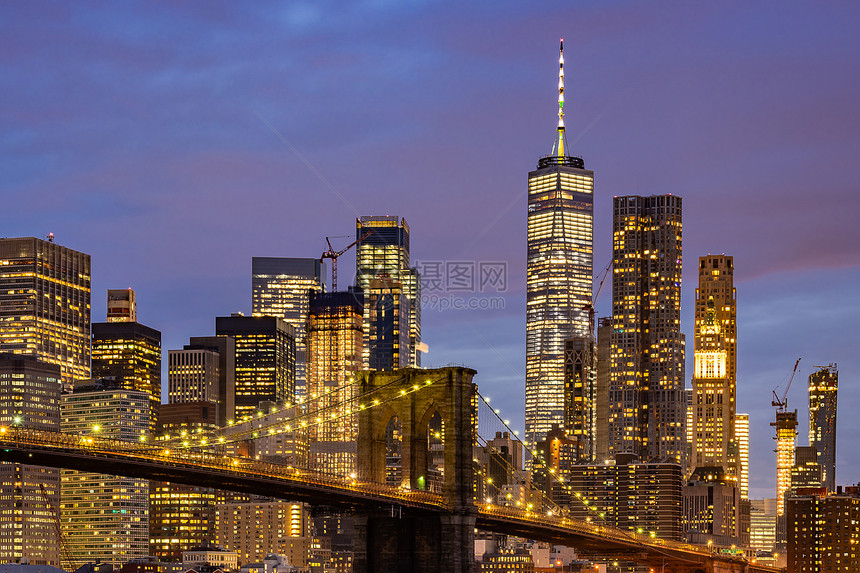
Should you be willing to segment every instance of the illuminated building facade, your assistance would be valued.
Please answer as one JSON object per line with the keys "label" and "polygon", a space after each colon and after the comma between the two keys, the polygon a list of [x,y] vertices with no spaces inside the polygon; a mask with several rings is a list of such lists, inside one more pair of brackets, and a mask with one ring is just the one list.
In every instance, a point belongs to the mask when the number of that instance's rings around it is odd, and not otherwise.
{"label": "illuminated building facade", "polygon": [[[410,229],[405,219],[397,216],[362,216],[356,220],[356,239],[361,241],[356,245],[356,283],[365,293],[364,318],[365,331],[364,346],[365,364],[371,369],[380,369],[373,364],[389,364],[397,360],[399,365],[394,367],[420,367],[421,317],[421,294],[420,275],[416,268],[410,268]],[[374,336],[384,335],[389,338],[394,332],[389,316],[380,312],[396,303],[398,307],[398,321],[402,316],[402,323],[397,325],[398,349],[374,343]],[[375,291],[373,282],[379,280],[375,287],[383,290],[372,300]],[[375,324],[374,319],[386,321],[385,324]]]}
{"label": "illuminated building facade", "polygon": [[161,332],[136,322],[123,322],[92,323],[92,366],[93,378],[115,378],[123,389],[146,392],[150,400],[148,415],[151,433],[156,430],[158,413],[161,403]]}
{"label": "illuminated building facade", "polygon": [[[183,552],[208,543],[214,539],[215,510],[218,498],[216,489],[154,480],[149,482],[149,555],[155,556],[161,561],[180,561]],[[213,430],[217,427],[214,404],[207,402],[168,403],[162,406],[158,435],[183,433],[191,439],[195,433]]]}
{"label": "illuminated building facade", "polygon": [[741,501],[734,477],[727,476],[722,466],[709,467],[700,465],[693,472],[683,489],[682,528],[685,532],[687,541],[696,544],[706,544],[710,542],[717,547],[728,547],[741,544]]}
{"label": "illuminated building facade", "polygon": [[590,336],[565,340],[565,429],[567,434],[580,443],[579,462],[593,461],[595,457],[597,422],[596,346],[594,338]]}
{"label": "illuminated building facade", "polygon": [[126,289],[108,289],[107,294],[107,322],[137,322],[136,303],[136,293],[132,288]]}
{"label": "illuminated building facade", "polygon": [[368,347],[364,353],[367,358],[367,367],[371,370],[393,370],[408,366],[410,353],[409,344],[409,309],[411,302],[404,292],[403,285],[395,280],[387,278],[371,279],[368,289],[364,294],[365,305],[364,312],[366,317],[365,328],[365,340]]}
{"label": "illuminated building facade", "polygon": [[777,488],[776,492],[777,504],[777,516],[784,516],[784,495],[791,485],[791,472],[794,464],[797,430],[797,410],[792,411],[776,411],[776,420],[770,424],[775,427],[776,435],[777,470]]}
{"label": "illuminated building facade", "polygon": [[684,336],[680,331],[681,275],[682,265],[682,199],[676,195],[614,197],[613,203],[613,328],[611,336],[610,427],[610,450],[615,453],[632,452],[644,459],[673,459],[685,466],[686,456],[685,344]]}
{"label": "illuminated building facade", "polygon": [[596,425],[595,434],[595,462],[609,459],[609,442],[608,438],[609,408],[610,360],[610,339],[612,326],[610,317],[603,317],[598,320],[597,332],[595,404],[596,408],[595,421]]}
{"label": "illuminated building facade", "polygon": [[90,349],[91,277],[90,256],[45,240],[30,238],[0,238],[0,351],[29,355],[60,366],[64,387],[71,387],[76,379],[90,378]]}
{"label": "illuminated building facade", "polygon": [[788,544],[787,573],[850,572],[860,571],[860,527],[856,527],[860,520],[860,486],[844,488],[838,487],[835,492],[828,492],[822,488],[803,490],[787,501]]}
{"label": "illuminated building facade", "polygon": [[230,421],[234,420],[236,415],[235,400],[236,352],[235,340],[229,336],[204,336],[202,337],[191,337],[188,345],[183,346],[183,350],[206,350],[218,353],[218,377],[217,425],[224,426]]}
{"label": "illuminated building facade", "polygon": [[809,376],[808,386],[809,404],[809,445],[816,448],[818,459],[822,473],[822,485],[830,491],[834,491],[835,487],[836,455],[836,429],[837,407],[838,371],[836,363],[820,368]]}
{"label": "illuminated building facade", "polygon": [[[149,480],[62,469],[61,500],[60,507],[62,531],[66,543],[77,565],[96,560],[112,564],[117,568],[130,559],[148,556],[149,547],[148,500]],[[93,380],[91,384],[78,383],[72,392],[63,394],[61,404],[61,431],[82,436],[90,435],[121,440],[136,441],[146,437],[149,432],[150,393],[127,389],[117,380]]]}
{"label": "illuminated building facade", "polygon": [[308,412],[316,411],[324,419],[328,418],[329,422],[312,426],[310,438],[311,467],[346,476],[355,471],[357,419],[354,410],[355,386],[350,383],[353,373],[362,369],[363,343],[363,290],[350,288],[347,292],[328,293],[311,296],[307,327],[308,337]]}
{"label": "illuminated building facade", "polygon": [[681,521],[683,476],[680,465],[673,463],[639,462],[633,454],[617,454],[611,463],[581,464],[572,466],[567,480],[571,494],[570,517],[646,534],[653,532],[656,537],[666,539],[682,539]]}
{"label": "illuminated building facade", "polygon": [[181,350],[168,350],[168,403],[207,402],[212,403],[216,411],[220,400],[218,384],[220,376],[219,365],[219,353],[205,348],[188,348]]}
{"label": "illuminated building facade", "polygon": [[311,527],[309,512],[310,508],[305,504],[279,501],[252,501],[250,502],[230,502],[218,505],[215,511],[215,540],[218,545],[238,553],[240,563],[262,562],[268,553],[287,556],[294,567],[306,567]]}
{"label": "illuminated building facade", "polygon": [[816,449],[812,446],[799,446],[795,448],[794,465],[791,471],[790,487],[786,494],[789,496],[794,495],[799,490],[805,488],[818,488],[823,486],[822,481],[822,469],[819,463]]}
{"label": "illuminated building facade", "polygon": [[318,259],[301,258],[252,257],[252,316],[278,316],[295,329],[296,363],[296,393],[300,396],[304,395],[306,380],[306,326],[309,301],[309,292],[324,292],[325,265]]}
{"label": "illuminated building facade", "polygon": [[560,506],[568,506],[571,502],[571,489],[563,482],[559,480],[560,476],[563,480],[568,481],[573,467],[584,458],[582,453],[583,443],[579,438],[570,435],[561,428],[553,427],[547,434],[544,440],[538,442],[536,448],[538,461],[532,461],[532,481],[534,485],[555,503]]}
{"label": "illuminated building facade", "polygon": [[589,314],[585,306],[591,303],[593,259],[593,172],[585,169],[583,159],[568,154],[563,118],[563,51],[559,61],[559,122],[555,144],[551,154],[538,160],[537,169],[528,173],[527,263],[525,443],[533,445],[542,440],[554,424],[563,427],[565,423],[565,340],[590,336]]}
{"label": "illuminated building facade", "polygon": [[736,382],[736,292],[733,286],[733,257],[722,255],[710,255],[699,258],[699,283],[695,293],[695,324],[693,392],[692,441],[689,467],[692,474],[699,466],[724,468],[727,481],[736,481],[739,473],[738,446],[735,438]]}
{"label": "illuminated building facade", "polygon": [[751,505],[750,512],[750,549],[756,551],[757,562],[762,562],[772,555],[776,545],[777,517],[777,506],[775,497],[766,499],[750,500]]}
{"label": "illuminated building facade", "polygon": [[295,402],[295,330],[281,318],[268,316],[246,317],[239,314],[235,314],[229,317],[216,317],[216,334],[220,336],[231,336],[235,341],[235,406],[237,419],[253,414],[261,401],[280,402]]}
{"label": "illuminated building facade", "polygon": [[[46,565],[61,566],[59,546],[54,525],[55,516],[41,494],[40,484],[44,484],[47,497],[53,508],[59,508],[60,469],[14,463],[0,463],[0,555],[5,561],[20,562],[25,559],[34,565]],[[10,427],[19,424],[26,428],[56,431],[60,429],[60,401],[61,377],[59,365],[45,362],[28,356],[0,353],[0,426]]]}
{"label": "illuminated building facade", "polygon": [[738,483],[740,490],[741,499],[749,499],[749,454],[750,432],[750,423],[749,414],[743,413],[737,413],[735,416],[735,439],[737,443],[739,466]]}

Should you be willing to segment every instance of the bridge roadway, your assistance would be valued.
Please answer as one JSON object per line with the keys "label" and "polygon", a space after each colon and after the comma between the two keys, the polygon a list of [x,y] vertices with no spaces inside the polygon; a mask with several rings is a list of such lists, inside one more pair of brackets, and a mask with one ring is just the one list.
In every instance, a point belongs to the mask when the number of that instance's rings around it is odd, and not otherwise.
{"label": "bridge roadway", "polygon": [[[269,496],[289,500],[328,505],[350,510],[376,510],[394,505],[422,514],[448,512],[443,496],[436,493],[401,488],[340,477],[253,459],[188,449],[178,449],[145,442],[135,442],[12,427],[0,427],[0,461],[12,462],[173,482]],[[476,503],[477,513],[476,526],[481,529],[575,547],[585,552],[614,559],[630,559],[645,564],[689,564],[689,571],[724,571],[758,573],[775,573],[783,570],[746,562],[741,558],[713,554],[704,547],[650,537],[574,519],[486,503]]]}

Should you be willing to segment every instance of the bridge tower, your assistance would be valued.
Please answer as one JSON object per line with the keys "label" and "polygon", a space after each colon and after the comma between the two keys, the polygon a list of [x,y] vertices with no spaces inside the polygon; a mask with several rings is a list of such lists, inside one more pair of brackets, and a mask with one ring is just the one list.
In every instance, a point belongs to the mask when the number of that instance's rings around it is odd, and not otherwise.
{"label": "bridge tower", "polygon": [[428,483],[428,434],[431,420],[437,414],[442,420],[441,440],[444,447],[444,469],[441,492],[445,503],[444,511],[433,514],[422,514],[393,507],[380,508],[378,512],[364,512],[355,516],[356,531],[353,568],[355,573],[386,571],[401,573],[472,573],[474,569],[474,531],[477,513],[473,497],[473,446],[476,442],[477,422],[477,386],[471,381],[476,371],[463,367],[448,367],[437,369],[401,369],[390,371],[366,371],[355,374],[360,396],[370,392],[379,405],[361,410],[358,415],[357,460],[358,480],[386,483],[386,452],[389,423],[396,418],[400,423],[401,446],[400,486],[407,489],[424,489]]}

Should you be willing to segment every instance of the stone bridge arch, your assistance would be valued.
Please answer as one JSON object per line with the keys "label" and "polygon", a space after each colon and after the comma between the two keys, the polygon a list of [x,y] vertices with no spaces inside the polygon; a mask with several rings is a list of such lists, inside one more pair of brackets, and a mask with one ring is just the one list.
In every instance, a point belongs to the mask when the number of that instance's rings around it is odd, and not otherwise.
{"label": "stone bridge arch", "polygon": [[359,394],[373,393],[369,398],[379,401],[379,406],[358,411],[357,472],[359,479],[385,484],[386,429],[392,414],[398,416],[401,426],[401,487],[420,489],[425,482],[428,457],[427,437],[428,425],[437,411],[443,421],[444,467],[443,494],[451,509],[474,507],[472,488],[473,458],[473,446],[476,442],[477,386],[471,381],[476,371],[463,367],[448,367],[437,369],[420,369],[410,368],[391,371],[366,371],[355,374]]}

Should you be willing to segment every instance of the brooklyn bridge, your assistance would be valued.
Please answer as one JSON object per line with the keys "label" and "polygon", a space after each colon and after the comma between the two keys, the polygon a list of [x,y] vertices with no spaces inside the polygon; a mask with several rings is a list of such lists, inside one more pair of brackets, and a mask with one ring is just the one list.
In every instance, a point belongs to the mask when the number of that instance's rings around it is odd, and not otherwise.
{"label": "brooklyn bridge", "polygon": [[[580,554],[597,559],[635,562],[665,573],[775,572],[780,570],[752,563],[738,555],[713,553],[709,548],[660,538],[651,533],[618,529],[594,520],[575,519],[539,491],[530,492],[524,503],[508,504],[483,494],[489,480],[474,459],[475,447],[487,442],[478,432],[478,405],[485,403],[472,380],[475,371],[461,366],[436,369],[405,369],[389,372],[358,372],[347,411],[358,418],[356,471],[345,477],[225,452],[223,436],[212,435],[195,441],[128,441],[29,429],[17,426],[0,427],[0,460],[189,484],[331,506],[353,513],[355,520],[354,572],[393,571],[471,573],[474,569],[475,530],[490,531],[577,548]],[[439,487],[425,488],[428,458],[428,427],[435,416],[443,421],[438,436],[444,458]],[[402,444],[399,484],[392,484],[386,473],[386,431],[393,416],[400,421]],[[303,420],[274,423],[267,432],[289,431]]]}

